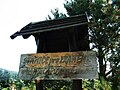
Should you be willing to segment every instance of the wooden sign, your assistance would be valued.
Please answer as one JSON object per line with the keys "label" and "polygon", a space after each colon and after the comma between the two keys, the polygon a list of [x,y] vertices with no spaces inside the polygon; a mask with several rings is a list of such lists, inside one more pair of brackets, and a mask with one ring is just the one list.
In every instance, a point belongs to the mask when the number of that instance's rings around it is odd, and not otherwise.
{"label": "wooden sign", "polygon": [[21,55],[21,60],[19,70],[19,78],[25,80],[45,79],[51,79],[49,80],[55,79],[59,80],[60,79],[83,79],[81,78],[88,79],[93,79],[98,78],[97,65],[96,56],[95,52],[91,51],[83,51],[79,52],[70,52],[52,53],[47,53],[29,54],[25,54]]}

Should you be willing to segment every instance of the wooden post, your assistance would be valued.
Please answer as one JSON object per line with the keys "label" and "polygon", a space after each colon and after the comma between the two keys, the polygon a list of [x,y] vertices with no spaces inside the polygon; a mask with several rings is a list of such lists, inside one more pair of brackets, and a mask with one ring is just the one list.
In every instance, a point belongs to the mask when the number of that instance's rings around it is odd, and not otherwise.
{"label": "wooden post", "polygon": [[36,86],[36,90],[43,90],[43,80],[35,80]]}
{"label": "wooden post", "polygon": [[72,85],[72,90],[82,90],[82,79],[74,79]]}
{"label": "wooden post", "polygon": [[[44,51],[43,46],[44,42],[45,34],[41,33],[43,34],[39,34],[36,38],[38,39],[36,39],[37,47],[37,53],[40,53]],[[43,90],[43,81],[45,80],[35,80],[36,86],[36,90]]]}

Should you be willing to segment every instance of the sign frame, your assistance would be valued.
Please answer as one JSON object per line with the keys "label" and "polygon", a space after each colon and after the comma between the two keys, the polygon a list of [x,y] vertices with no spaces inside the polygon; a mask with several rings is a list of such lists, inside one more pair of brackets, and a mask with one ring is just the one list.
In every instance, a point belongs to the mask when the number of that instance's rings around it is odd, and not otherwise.
{"label": "sign frame", "polygon": [[46,53],[28,54],[23,54],[21,55],[21,59],[19,69],[19,74],[18,74],[20,79],[25,80],[34,80],[38,79],[43,80],[59,80],[76,79],[94,79],[98,78],[98,74],[97,70],[98,70],[97,66],[97,62],[96,53],[93,51],[80,51],[78,52],[66,52],[50,53]]}

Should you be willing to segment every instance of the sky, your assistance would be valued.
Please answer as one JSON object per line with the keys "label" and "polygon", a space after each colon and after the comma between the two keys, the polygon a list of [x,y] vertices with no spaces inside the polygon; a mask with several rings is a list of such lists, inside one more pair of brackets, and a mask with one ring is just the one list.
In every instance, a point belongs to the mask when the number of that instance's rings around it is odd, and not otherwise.
{"label": "sky", "polygon": [[16,32],[16,31],[20,31],[20,29],[28,24],[28,23],[33,22],[44,21],[48,14],[50,14],[51,9],[60,8],[58,9],[62,12],[66,12],[65,11],[63,4],[66,1],[62,0],[0,0],[0,32],[1,30],[0,37],[0,68],[3,68],[9,70],[15,71],[19,71],[19,66],[21,53],[22,54],[36,53],[36,44],[34,39],[35,38],[31,36],[31,37],[27,39],[23,39],[22,36],[19,36],[12,40],[11,38],[10,40],[10,36]]}

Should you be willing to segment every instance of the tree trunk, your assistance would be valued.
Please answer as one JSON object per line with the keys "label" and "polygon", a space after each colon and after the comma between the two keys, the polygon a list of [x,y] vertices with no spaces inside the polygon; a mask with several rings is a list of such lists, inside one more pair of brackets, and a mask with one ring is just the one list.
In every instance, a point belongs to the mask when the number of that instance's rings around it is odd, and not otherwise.
{"label": "tree trunk", "polygon": [[99,80],[100,78],[101,77],[106,78],[105,73],[105,67],[103,61],[104,55],[102,49],[102,47],[97,48],[99,49],[98,54],[99,67]]}

